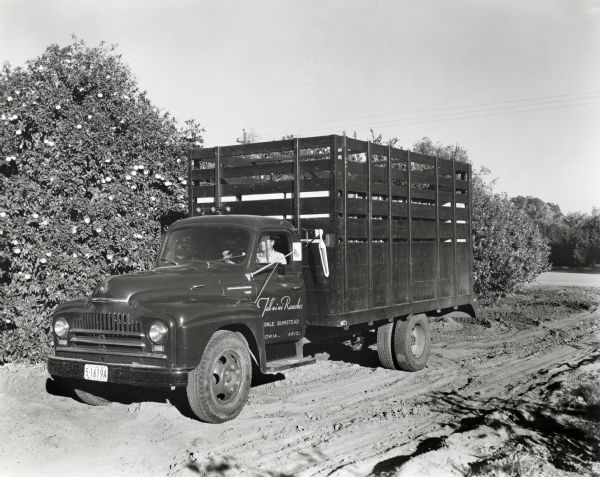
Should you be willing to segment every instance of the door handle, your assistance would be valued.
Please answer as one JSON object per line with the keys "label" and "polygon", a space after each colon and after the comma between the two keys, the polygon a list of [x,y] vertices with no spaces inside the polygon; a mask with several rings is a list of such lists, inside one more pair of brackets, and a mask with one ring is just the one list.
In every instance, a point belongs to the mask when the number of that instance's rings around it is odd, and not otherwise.
{"label": "door handle", "polygon": [[302,284],[298,284],[300,285],[296,285],[291,288],[294,290],[298,290],[302,289]]}

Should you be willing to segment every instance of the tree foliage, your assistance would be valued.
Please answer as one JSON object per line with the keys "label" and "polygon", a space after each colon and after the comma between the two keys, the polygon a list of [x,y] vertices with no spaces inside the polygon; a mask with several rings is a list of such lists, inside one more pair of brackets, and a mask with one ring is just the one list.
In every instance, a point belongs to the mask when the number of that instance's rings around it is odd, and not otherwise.
{"label": "tree foliage", "polygon": [[539,227],[551,246],[550,260],[554,266],[588,266],[600,263],[600,209],[595,208],[590,215],[579,212],[562,213],[556,204],[547,203],[538,198],[529,196],[525,197],[519,196],[511,199],[515,205],[525,212]]}
{"label": "tree foliage", "polygon": [[549,268],[548,258],[550,249],[548,243],[537,224],[522,210],[517,207],[506,195],[494,193],[492,187],[486,184],[482,173],[473,178],[473,208],[472,213],[474,238],[473,243],[473,252],[474,284],[476,293],[483,297],[497,298],[517,290],[527,283],[532,281]]}
{"label": "tree foliage", "polygon": [[19,67],[4,65],[0,79],[0,190],[0,278],[2,286],[0,317],[0,363],[18,358],[34,360],[44,356],[49,347],[50,315],[57,303],[87,294],[102,276],[147,268],[154,259],[162,228],[186,212],[187,150],[191,144],[202,144],[201,128],[192,120],[180,128],[174,119],[151,104],[145,92],[139,90],[135,79],[113,47],[99,46],[92,49],[79,40],[65,47],[51,45],[38,57]]}

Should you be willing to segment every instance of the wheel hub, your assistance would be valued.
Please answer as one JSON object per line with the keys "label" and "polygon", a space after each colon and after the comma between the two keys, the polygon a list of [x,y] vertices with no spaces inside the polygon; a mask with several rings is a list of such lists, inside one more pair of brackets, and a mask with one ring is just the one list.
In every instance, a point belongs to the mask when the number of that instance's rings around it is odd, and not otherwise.
{"label": "wheel hub", "polygon": [[213,376],[212,389],[214,398],[221,404],[226,404],[233,400],[240,389],[242,381],[242,376],[241,359],[237,352],[231,350],[227,350],[220,354],[214,365],[213,372]]}
{"label": "wheel hub", "polygon": [[418,358],[423,354],[425,347],[425,332],[422,326],[417,324],[412,328],[411,333],[411,350],[414,356]]}

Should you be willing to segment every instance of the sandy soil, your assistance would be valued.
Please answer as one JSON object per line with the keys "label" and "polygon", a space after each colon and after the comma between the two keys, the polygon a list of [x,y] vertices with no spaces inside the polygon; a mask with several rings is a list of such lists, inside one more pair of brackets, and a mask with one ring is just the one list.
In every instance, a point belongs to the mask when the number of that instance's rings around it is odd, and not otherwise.
{"label": "sandy soil", "polygon": [[317,364],[255,379],[247,406],[236,420],[220,425],[202,424],[189,417],[180,392],[158,391],[144,393],[138,401],[94,408],[81,403],[57,389],[42,366],[8,365],[0,368],[0,476],[88,475],[143,476],[242,475],[266,476],[517,475],[576,475],[600,473],[600,323],[600,292],[589,289],[534,287],[485,310],[478,321],[449,317],[433,323],[432,357],[426,369],[414,374],[381,369],[373,344],[358,351],[345,344],[309,348],[318,358]]}

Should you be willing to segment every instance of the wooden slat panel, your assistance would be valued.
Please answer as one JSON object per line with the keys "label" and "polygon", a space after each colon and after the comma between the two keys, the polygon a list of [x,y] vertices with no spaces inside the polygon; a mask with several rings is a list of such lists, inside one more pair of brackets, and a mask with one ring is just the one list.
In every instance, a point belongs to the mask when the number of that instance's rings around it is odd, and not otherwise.
{"label": "wooden slat panel", "polygon": [[371,193],[382,195],[387,195],[388,190],[387,185],[387,183],[378,183],[372,182],[371,185]]}
{"label": "wooden slat panel", "polygon": [[202,148],[200,149],[193,149],[190,154],[192,160],[201,160],[209,162],[214,162],[215,154],[215,148]]}
{"label": "wooden slat panel", "polygon": [[[293,215],[293,201],[290,199],[277,199],[273,200],[261,200],[253,201],[233,202],[227,203],[231,208],[231,213],[236,214],[271,215]],[[310,214],[329,213],[329,202],[328,198],[306,198],[301,200],[301,214]]]}
{"label": "wooden slat panel", "polygon": [[335,231],[331,229],[331,222],[329,218],[302,218],[302,228],[310,230],[317,229],[323,229],[327,233],[335,233]]}
{"label": "wooden slat panel", "polygon": [[396,184],[392,184],[392,196],[395,198],[399,197],[404,198],[408,197],[407,196],[407,187],[405,186],[401,186]]}
{"label": "wooden slat panel", "polygon": [[215,171],[213,167],[209,169],[192,169],[191,172],[191,179],[194,180],[198,180],[209,181],[214,182]]}
{"label": "wooden slat panel", "polygon": [[[261,175],[280,174],[293,174],[293,168],[294,160],[284,162],[248,164],[226,167],[222,167],[222,177],[226,179],[232,177],[245,177]],[[301,161],[301,175],[306,175],[313,172],[321,172],[330,170],[331,164],[329,160],[319,160]]]}
{"label": "wooden slat panel", "polygon": [[435,185],[435,174],[433,170],[428,171],[411,171],[411,180],[413,185],[417,183],[422,184],[430,184]]}
{"label": "wooden slat panel", "polygon": [[[453,219],[454,214],[452,207],[440,207],[440,219],[445,220]],[[456,208],[456,216],[457,220],[463,220],[468,221],[469,217],[468,208]]]}
{"label": "wooden slat panel", "polygon": [[411,195],[412,199],[426,199],[435,200],[436,197],[435,190],[425,189],[419,189],[413,188],[411,191]]}
{"label": "wooden slat panel", "polygon": [[267,165],[293,161],[293,157],[291,151],[284,155],[270,155],[266,157],[256,157],[259,155],[251,156],[225,156],[221,157],[221,161],[224,166],[234,167],[235,166],[245,166],[255,164],[263,164]]}
{"label": "wooden slat panel", "polygon": [[293,140],[280,140],[276,141],[255,143],[227,146],[221,147],[221,153],[223,157],[244,155],[251,154],[256,154],[277,152],[292,151],[293,149]]}
{"label": "wooden slat panel", "polygon": [[349,154],[358,153],[366,153],[367,149],[367,142],[358,140],[348,137],[347,136],[346,141],[346,142]]}
{"label": "wooden slat panel", "polygon": [[367,186],[365,181],[363,180],[348,177],[346,183],[347,181],[347,188],[348,192],[352,192],[367,193]]}
{"label": "wooden slat panel", "polygon": [[366,177],[367,173],[367,167],[366,163],[355,162],[353,161],[347,161],[346,171],[349,178],[353,178],[353,174],[363,177]]}
{"label": "wooden slat panel", "polygon": [[[279,193],[293,193],[293,181],[262,181],[261,180],[237,184],[222,184],[222,196],[231,196],[256,194]],[[329,179],[306,179],[301,181],[301,192],[324,191],[328,190],[330,183]],[[192,193],[194,197],[214,197],[214,185],[207,185],[205,186],[193,186]]]}
{"label": "wooden slat panel", "polygon": [[388,214],[388,202],[385,200],[373,200],[372,203],[372,209],[373,215],[387,216]]}
{"label": "wooden slat panel", "polygon": [[392,168],[391,170],[392,182],[397,181],[406,181],[407,177],[407,172],[393,167]]}
{"label": "wooden slat panel", "polygon": [[395,217],[407,217],[408,215],[407,209],[408,203],[403,203],[395,202],[393,203],[392,204],[392,215]]}
{"label": "wooden slat panel", "polygon": [[372,235],[374,239],[386,239],[388,235],[388,224],[387,220],[372,220]]}
{"label": "wooden slat panel", "polygon": [[[223,195],[240,195],[257,194],[281,192],[293,193],[293,181],[259,181],[255,182],[223,185]],[[330,183],[329,179],[302,179],[300,188],[301,192],[324,191],[328,190]]]}
{"label": "wooden slat panel", "polygon": [[[348,198],[346,203],[347,205],[347,213],[350,215],[354,215],[358,214],[367,215],[368,201],[365,199]],[[343,210],[343,198],[338,198],[338,210]]]}
{"label": "wooden slat panel", "polygon": [[315,136],[300,138],[300,147],[302,150],[307,149],[314,149],[325,148],[331,146],[334,137],[341,137],[336,135],[330,135],[326,136]]}
{"label": "wooden slat panel", "polygon": [[371,143],[371,152],[373,155],[377,155],[386,156],[387,158],[388,152],[388,146],[380,145],[382,144]]}
{"label": "wooden slat panel", "polygon": [[419,153],[411,152],[410,157],[412,162],[429,165],[433,166],[435,163],[435,158],[431,156],[425,155]]}
{"label": "wooden slat panel", "polygon": [[384,179],[387,184],[387,167],[385,167],[377,166],[373,164],[371,168],[371,178],[374,179]]}
{"label": "wooden slat panel", "polygon": [[426,218],[435,219],[436,215],[436,210],[435,206],[422,205],[416,204],[412,204],[412,218]]}
{"label": "wooden slat panel", "polygon": [[455,170],[459,172],[469,172],[469,164],[464,162],[456,161],[455,166]]}
{"label": "wooden slat panel", "polygon": [[403,239],[408,240],[408,224],[407,220],[398,220],[394,219],[392,222],[392,231],[394,239]]}
{"label": "wooden slat panel", "polygon": [[[413,239],[436,239],[436,225],[434,221],[428,221],[424,222],[420,221],[412,221],[412,235]],[[442,225],[449,225],[447,224],[440,224],[440,235],[442,232]]]}
{"label": "wooden slat panel", "polygon": [[401,149],[392,148],[392,162],[399,163],[397,162],[404,163],[406,160],[406,158],[408,154],[408,151]]}
{"label": "wooden slat panel", "polygon": [[[444,239],[453,238],[453,223],[440,223],[440,238]],[[469,230],[469,224],[462,224],[456,223],[456,235],[457,239],[464,239],[468,238]]]}
{"label": "wooden slat panel", "polygon": [[[363,239],[367,239],[367,222],[366,218],[360,219],[353,219],[347,218],[347,233],[348,239],[356,238]],[[342,231],[338,230],[338,234]]]}
{"label": "wooden slat panel", "polygon": [[442,191],[440,189],[439,194],[439,199],[441,204],[447,203],[450,202],[450,204],[453,200],[453,194],[452,192]]}

